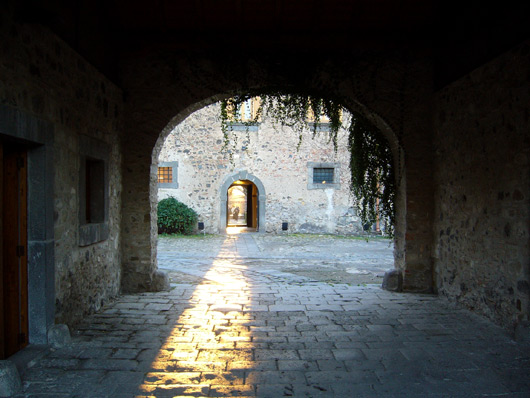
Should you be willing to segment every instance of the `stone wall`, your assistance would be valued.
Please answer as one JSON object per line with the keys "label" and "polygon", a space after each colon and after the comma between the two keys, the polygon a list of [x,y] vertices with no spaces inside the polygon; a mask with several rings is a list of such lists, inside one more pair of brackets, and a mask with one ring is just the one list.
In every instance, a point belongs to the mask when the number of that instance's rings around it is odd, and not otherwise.
{"label": "stone wall", "polygon": [[[122,97],[121,91],[64,43],[46,29],[35,25],[14,23],[9,13],[2,11],[0,25],[0,104],[49,123],[53,131],[53,190],[50,190],[54,205],[54,253],[56,322],[73,324],[88,313],[98,310],[103,303],[119,293],[121,268],[120,236],[121,180],[121,159],[119,137]],[[80,214],[79,216],[81,154],[87,148],[81,148],[80,140],[81,135],[108,148],[107,168],[108,172],[108,218],[105,226],[108,230],[108,238],[103,241],[85,246],[79,247]],[[30,291],[30,302],[36,292]],[[53,297],[53,288],[46,293]]]}
{"label": "stone wall", "polygon": [[436,158],[436,212],[434,229],[436,284],[440,293],[484,315],[509,328],[521,321],[528,320],[530,285],[530,224],[530,134],[528,130],[530,95],[530,42],[501,56],[440,91],[437,96],[435,148]]}
{"label": "stone wall", "polygon": [[[329,138],[329,130],[319,131],[314,138],[312,131],[304,131],[302,142],[298,150],[299,134],[291,128],[274,125],[271,120],[264,119],[258,126],[254,126],[247,132],[244,126],[238,126],[230,134],[230,145],[223,151],[223,136],[219,119],[219,105],[215,104],[195,112],[175,128],[166,140],[159,157],[159,162],[178,162],[178,168],[174,168],[178,182],[178,189],[159,187],[159,200],[171,195],[198,211],[200,221],[204,221],[206,233],[225,233],[220,221],[220,198],[227,193],[219,190],[228,175],[244,170],[258,179],[263,184],[266,196],[265,210],[266,216],[266,225],[260,225],[261,232],[280,232],[283,222],[289,222],[289,232],[353,234],[362,234],[362,226],[356,211],[355,200],[350,194],[349,153],[347,146],[347,132],[344,128],[339,131],[337,152]],[[314,163],[327,163],[336,167],[335,171],[338,175],[336,185],[329,181],[325,190],[323,184],[315,189],[309,179],[309,170]],[[350,116],[345,114],[343,125],[347,126]]]}

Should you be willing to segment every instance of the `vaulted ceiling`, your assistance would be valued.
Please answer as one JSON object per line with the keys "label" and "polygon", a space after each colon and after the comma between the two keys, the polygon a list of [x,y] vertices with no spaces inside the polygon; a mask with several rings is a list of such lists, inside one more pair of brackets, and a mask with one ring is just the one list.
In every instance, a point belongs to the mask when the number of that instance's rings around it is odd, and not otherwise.
{"label": "vaulted ceiling", "polygon": [[148,49],[162,48],[174,51],[221,52],[267,52],[327,55],[332,52],[339,56],[349,57],[364,51],[377,51],[405,47],[419,47],[429,49],[432,53],[437,73],[437,86],[442,86],[525,39],[529,37],[530,2],[504,2],[491,5],[479,0],[461,1],[456,7],[447,2],[431,0],[172,0],[20,0],[15,2],[20,22],[44,24],[53,30],[81,54],[116,82],[116,66],[121,55],[127,53],[140,53]]}

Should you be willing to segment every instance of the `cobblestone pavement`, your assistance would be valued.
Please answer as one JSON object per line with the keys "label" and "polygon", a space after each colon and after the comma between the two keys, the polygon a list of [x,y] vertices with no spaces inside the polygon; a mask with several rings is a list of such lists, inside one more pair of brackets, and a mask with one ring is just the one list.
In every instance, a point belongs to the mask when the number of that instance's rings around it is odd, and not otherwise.
{"label": "cobblestone pavement", "polygon": [[[174,284],[172,291],[122,296],[99,313],[89,317],[73,332],[73,343],[67,347],[51,350],[33,361],[23,375],[24,392],[15,397],[100,397],[104,398],[221,396],[240,397],[463,397],[487,396],[530,397],[530,347],[513,342],[504,331],[483,319],[464,310],[453,308],[436,296],[390,293],[373,284],[363,286],[327,283],[276,270],[266,272],[246,263],[244,257],[252,258],[265,243],[248,234],[224,239],[215,251],[219,254],[207,270],[199,270],[200,283]],[[177,257],[161,247],[160,264],[170,269],[166,262]],[[205,257],[214,245],[202,250]]]}
{"label": "cobblestone pavement", "polygon": [[349,237],[339,237],[330,235],[270,234],[246,234],[230,236],[210,235],[188,238],[159,238],[159,267],[167,273],[174,282],[201,283],[203,276],[211,266],[213,260],[225,259],[240,264],[244,263],[255,271],[272,274],[288,273],[289,280],[297,276],[300,281],[313,280],[332,283],[363,284],[381,284],[385,271],[393,268],[393,247],[390,240],[379,238],[366,239]]}

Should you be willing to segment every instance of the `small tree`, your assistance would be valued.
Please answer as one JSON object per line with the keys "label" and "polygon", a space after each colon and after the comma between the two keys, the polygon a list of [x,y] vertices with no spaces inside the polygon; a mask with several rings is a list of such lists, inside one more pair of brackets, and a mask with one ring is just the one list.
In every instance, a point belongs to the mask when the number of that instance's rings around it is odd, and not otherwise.
{"label": "small tree", "polygon": [[193,231],[198,219],[198,214],[191,208],[172,197],[170,197],[159,201],[158,206],[157,217],[158,233],[181,234],[190,235]]}

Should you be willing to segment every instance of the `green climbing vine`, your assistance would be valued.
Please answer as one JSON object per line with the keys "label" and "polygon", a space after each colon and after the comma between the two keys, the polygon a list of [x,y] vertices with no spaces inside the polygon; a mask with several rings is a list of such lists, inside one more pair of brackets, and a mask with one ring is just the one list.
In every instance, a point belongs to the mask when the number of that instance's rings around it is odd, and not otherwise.
{"label": "green climbing vine", "polygon": [[386,139],[379,130],[375,129],[365,118],[353,114],[349,129],[348,145],[350,152],[350,163],[351,183],[350,187],[353,194],[358,200],[360,211],[360,216],[364,223],[372,223],[379,219],[386,223],[387,234],[393,236],[395,221],[395,210],[394,206],[395,196],[395,175],[391,150]]}
{"label": "green climbing vine", "polygon": [[[270,118],[274,124],[292,128],[298,135],[297,151],[303,140],[303,132],[312,131],[313,137],[320,132],[321,116],[326,118],[328,138],[336,151],[338,144],[338,133],[343,124],[342,116],[344,113],[342,105],[338,102],[309,95],[289,94],[278,92],[261,93],[257,94],[243,94],[221,101],[220,118],[224,141],[223,150],[228,152],[231,160],[233,155],[228,146],[238,137],[231,137],[230,132],[235,123],[242,124],[248,128],[266,118]],[[350,170],[351,176],[350,191],[356,197],[362,224],[372,224],[379,220],[385,224],[386,233],[393,237],[395,217],[394,207],[395,193],[395,178],[392,155],[388,142],[381,132],[359,114],[349,112],[351,116],[348,121],[350,126],[345,126],[349,132],[348,141],[348,148],[350,152]],[[251,118],[241,119],[240,109],[245,102],[258,96],[259,100]],[[308,119],[308,115],[318,115]]]}

